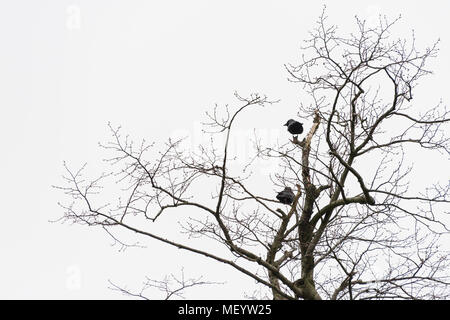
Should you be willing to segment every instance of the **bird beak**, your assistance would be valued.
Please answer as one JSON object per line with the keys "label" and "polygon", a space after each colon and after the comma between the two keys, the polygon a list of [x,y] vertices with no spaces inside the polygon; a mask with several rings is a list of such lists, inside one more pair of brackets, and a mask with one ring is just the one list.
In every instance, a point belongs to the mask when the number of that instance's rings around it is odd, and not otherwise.
{"label": "bird beak", "polygon": [[282,126],[287,126],[288,124],[287,123]]}

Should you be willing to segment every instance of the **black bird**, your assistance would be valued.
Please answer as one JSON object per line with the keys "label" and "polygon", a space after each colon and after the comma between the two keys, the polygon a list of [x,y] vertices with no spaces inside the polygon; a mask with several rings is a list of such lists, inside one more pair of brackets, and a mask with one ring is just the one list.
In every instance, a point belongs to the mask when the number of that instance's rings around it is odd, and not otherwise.
{"label": "black bird", "polygon": [[299,122],[292,119],[289,119],[286,124],[283,125],[288,127],[287,128],[288,132],[294,135],[297,135],[302,133],[303,131],[303,124]]}
{"label": "black bird", "polygon": [[290,205],[293,201],[295,196],[291,188],[290,187],[286,187],[284,190],[277,194],[276,198],[281,202],[281,203]]}

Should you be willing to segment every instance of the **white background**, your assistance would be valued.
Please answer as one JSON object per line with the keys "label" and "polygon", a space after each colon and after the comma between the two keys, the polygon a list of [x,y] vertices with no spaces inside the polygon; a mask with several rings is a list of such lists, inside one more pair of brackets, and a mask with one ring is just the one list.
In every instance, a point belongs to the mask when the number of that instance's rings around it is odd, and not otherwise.
{"label": "white background", "polygon": [[[450,49],[450,1],[207,1],[123,1],[1,0],[0,5],[0,220],[0,298],[66,299],[123,298],[108,288],[108,279],[137,290],[146,276],[159,279],[170,273],[179,273],[183,265],[187,276],[205,275],[205,280],[226,281],[224,285],[207,287],[187,292],[186,298],[241,298],[254,289],[253,281],[244,278],[228,267],[149,241],[146,249],[129,249],[123,252],[99,229],[50,222],[63,214],[57,203],[65,198],[51,185],[62,184],[63,159],[75,168],[86,162],[100,170],[102,153],[96,144],[108,138],[107,122],[123,126],[124,131],[139,139],[143,137],[160,142],[180,133],[198,134],[198,124],[214,103],[232,102],[235,89],[243,95],[258,91],[282,102],[252,115],[257,122],[244,124],[243,130],[263,127],[272,136],[286,137],[281,124],[288,118],[294,117],[302,94],[300,88],[287,81],[283,63],[297,62],[300,46],[326,3],[330,21],[339,25],[341,30],[351,30],[354,15],[376,20],[379,13],[394,17],[402,13],[398,36],[408,36],[411,28],[415,29],[419,47],[441,37],[440,54],[430,65],[436,74],[421,81],[415,97],[418,109],[433,106],[442,98],[444,102],[450,101],[448,81]],[[416,172],[419,183],[443,173],[440,162],[432,171]],[[418,159],[418,166],[428,162],[431,158]]]}

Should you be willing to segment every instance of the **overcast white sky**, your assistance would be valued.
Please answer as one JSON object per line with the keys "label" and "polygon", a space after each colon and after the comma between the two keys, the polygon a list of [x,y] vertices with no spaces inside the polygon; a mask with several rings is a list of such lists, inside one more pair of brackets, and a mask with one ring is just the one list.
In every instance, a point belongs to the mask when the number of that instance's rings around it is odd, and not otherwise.
{"label": "overcast white sky", "polygon": [[[374,20],[380,12],[392,17],[402,14],[400,36],[413,27],[420,43],[429,43],[438,37],[442,39],[440,56],[431,63],[436,75],[423,80],[416,94],[417,103],[435,105],[441,97],[445,102],[450,101],[448,83],[450,48],[450,1],[444,1],[196,1],[87,0],[83,1],[3,0],[0,4],[0,138],[1,146],[0,169],[0,298],[74,299],[123,298],[119,294],[108,289],[107,279],[138,289],[145,275],[159,280],[167,273],[177,273],[183,265],[187,276],[208,275],[207,280],[228,282],[224,285],[207,288],[188,292],[186,298],[239,298],[251,291],[253,283],[227,267],[151,242],[146,249],[130,249],[120,253],[103,231],[79,226],[47,222],[61,216],[62,212],[56,203],[63,198],[51,185],[60,184],[63,159],[75,168],[86,161],[94,167],[100,165],[101,152],[96,145],[108,136],[107,122],[123,126],[124,130],[137,138],[146,137],[150,140],[163,141],[170,136],[185,132],[195,135],[204,113],[215,103],[232,102],[235,89],[244,95],[257,91],[282,102],[275,108],[257,114],[258,128],[265,128],[270,135],[283,134],[281,125],[286,119],[295,116],[301,93],[298,87],[287,81],[283,63],[295,62],[299,55],[299,47],[326,2],[330,20],[347,30],[351,25],[355,14]],[[155,255],[165,263],[161,264],[151,259]],[[428,171],[419,177],[433,174]]]}

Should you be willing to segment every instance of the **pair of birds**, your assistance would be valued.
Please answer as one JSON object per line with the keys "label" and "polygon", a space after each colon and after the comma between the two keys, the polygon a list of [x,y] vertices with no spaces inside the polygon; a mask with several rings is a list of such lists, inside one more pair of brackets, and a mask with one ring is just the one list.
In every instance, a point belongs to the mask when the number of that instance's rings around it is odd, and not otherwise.
{"label": "pair of birds", "polygon": [[[295,195],[291,188],[289,187],[285,187],[285,189],[277,194],[276,198],[279,201],[283,204],[287,204],[288,205],[292,204],[294,199]],[[303,133],[303,124],[299,122],[292,119],[290,119],[283,125],[288,127],[287,128],[288,132],[294,135],[296,135],[295,138],[297,138],[297,135]]]}

